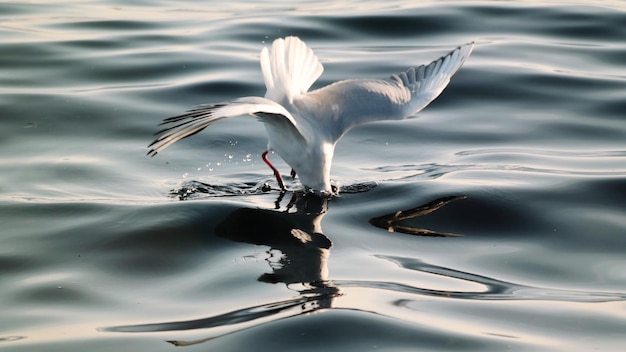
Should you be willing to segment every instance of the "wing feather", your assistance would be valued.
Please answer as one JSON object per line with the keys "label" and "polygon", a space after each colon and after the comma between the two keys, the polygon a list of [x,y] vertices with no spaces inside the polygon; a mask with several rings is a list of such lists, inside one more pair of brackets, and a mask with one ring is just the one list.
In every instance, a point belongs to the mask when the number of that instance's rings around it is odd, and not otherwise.
{"label": "wing feather", "polygon": [[150,156],[154,156],[159,152],[178,141],[198,133],[213,123],[225,118],[249,114],[253,115],[258,114],[264,119],[276,119],[292,127],[299,134],[296,122],[292,115],[280,105],[270,100],[259,97],[244,97],[233,101],[209,105],[202,105],[192,109],[184,114],[164,119],[161,125],[166,125],[168,126],[154,134],[159,136],[148,146],[149,150],[147,154]]}
{"label": "wing feather", "polygon": [[286,101],[291,102],[293,98],[301,94],[305,93],[323,72],[323,67],[314,53],[306,44],[296,37],[291,36],[289,37],[276,39],[273,43],[271,50],[264,48],[261,53],[261,67],[267,91],[265,97],[278,102]]}
{"label": "wing feather", "polygon": [[425,107],[439,95],[449,83],[451,78],[461,66],[471,53],[474,43],[470,43],[459,47],[444,56],[425,65],[410,68],[406,71],[392,76],[386,80],[364,79],[356,79],[340,81],[295,98],[294,103],[302,114],[325,124],[333,124],[332,128],[326,126],[331,141],[336,141],[351,128],[364,123],[381,120],[394,120],[403,119],[413,115]]}

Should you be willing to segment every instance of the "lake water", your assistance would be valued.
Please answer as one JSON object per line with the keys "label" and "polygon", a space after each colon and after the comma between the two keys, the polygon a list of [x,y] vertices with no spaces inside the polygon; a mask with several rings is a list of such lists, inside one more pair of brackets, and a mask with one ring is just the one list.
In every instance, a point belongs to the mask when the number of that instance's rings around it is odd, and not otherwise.
{"label": "lake water", "polygon": [[[0,350],[15,351],[278,351],[619,351],[626,343],[626,6],[623,1],[386,1],[215,2],[134,0],[58,1],[0,2]],[[477,42],[472,55],[439,98],[412,120],[368,124],[352,130],[338,145],[331,175],[342,194],[327,202],[309,197],[296,197],[299,183],[287,177],[290,191],[281,199],[272,175],[259,156],[267,144],[263,126],[248,116],[225,120],[149,159],[145,154],[160,121],[195,105],[266,93],[258,62],[260,50],[278,37],[297,34],[317,53],[326,70],[314,88],[345,78],[381,78],[436,59],[462,43]],[[290,168],[275,155],[271,158],[286,176]]]}

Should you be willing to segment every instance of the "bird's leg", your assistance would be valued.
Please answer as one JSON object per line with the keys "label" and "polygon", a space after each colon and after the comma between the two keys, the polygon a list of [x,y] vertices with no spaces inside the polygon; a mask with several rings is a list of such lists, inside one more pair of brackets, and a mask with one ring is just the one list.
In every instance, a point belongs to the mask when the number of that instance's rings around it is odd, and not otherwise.
{"label": "bird's leg", "polygon": [[261,155],[264,162],[272,169],[280,188],[281,188],[282,193],[286,191],[282,177],[278,170],[275,168],[267,158],[267,154],[269,153],[269,150],[265,150]]}
{"label": "bird's leg", "polygon": [[293,179],[295,179],[296,175],[296,171],[292,168],[290,174]]}

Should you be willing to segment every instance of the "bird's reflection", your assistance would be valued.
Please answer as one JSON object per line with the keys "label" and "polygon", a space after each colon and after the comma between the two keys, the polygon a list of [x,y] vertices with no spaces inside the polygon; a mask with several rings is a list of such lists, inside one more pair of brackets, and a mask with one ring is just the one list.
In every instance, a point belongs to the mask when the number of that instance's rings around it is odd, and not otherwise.
{"label": "bird's reflection", "polygon": [[[321,309],[332,308],[334,300],[343,294],[338,285],[328,278],[328,263],[332,242],[323,232],[321,222],[328,211],[328,198],[309,193],[295,192],[282,210],[281,205],[284,201],[284,193],[274,202],[277,209],[239,208],[228,215],[215,228],[216,235],[233,241],[268,246],[270,255],[267,260],[271,271],[263,274],[257,279],[261,282],[274,284],[281,283],[299,294],[291,299],[248,307],[209,317],[193,320],[105,328],[104,331],[131,332],[145,332],[187,330],[238,325],[235,329],[227,333],[198,340],[188,341],[177,340],[169,342],[177,346],[186,346],[204,342],[252,327],[262,322],[263,318],[282,319],[312,312]],[[422,229],[413,229],[407,225],[400,225],[399,221],[427,214],[440,208],[449,202],[464,197],[445,197],[419,207],[396,212],[371,219],[371,223],[386,230],[429,236],[453,236]]]}
{"label": "bird's reflection", "polygon": [[270,283],[283,283],[289,286],[296,285],[302,285],[301,293],[317,293],[328,295],[338,294],[338,290],[329,283],[327,261],[333,243],[322,232],[321,221],[327,212],[328,206],[328,199],[311,194],[302,194],[296,193],[284,211],[248,208],[240,208],[231,213],[216,228],[217,235],[234,241],[269,246],[271,255],[268,259],[272,272],[261,275],[259,281]]}
{"label": "bird's reflection", "polygon": [[[263,317],[272,315],[276,318],[296,316],[325,308],[331,308],[334,299],[341,295],[340,290],[329,281],[327,263],[332,243],[322,232],[321,221],[328,211],[328,198],[318,196],[314,194],[296,192],[283,211],[251,208],[240,208],[229,214],[215,229],[216,235],[238,242],[269,246],[270,256],[267,260],[272,271],[261,275],[259,281],[273,284],[282,283],[299,293],[297,298],[276,302],[227,313],[226,318],[230,315],[231,321],[225,320],[224,325],[256,320]],[[214,336],[204,339],[189,341],[177,340],[167,341],[177,346],[187,346],[208,341],[220,336]],[[208,327],[206,323],[214,323],[217,316],[202,320],[203,327]],[[280,204],[286,194],[282,193],[275,203],[276,209],[280,209]],[[230,334],[247,328],[243,327],[226,334]]]}

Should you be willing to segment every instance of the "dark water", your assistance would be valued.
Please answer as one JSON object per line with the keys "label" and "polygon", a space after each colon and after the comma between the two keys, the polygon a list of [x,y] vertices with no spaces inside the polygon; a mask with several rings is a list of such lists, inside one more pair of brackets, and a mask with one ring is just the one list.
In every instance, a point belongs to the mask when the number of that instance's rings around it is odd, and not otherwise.
{"label": "dark water", "polygon": [[[0,339],[0,351],[167,351],[179,348],[192,351],[296,350],[553,351],[621,350],[626,340],[626,8],[622,1],[580,2],[377,2],[214,3],[101,0],[85,2],[0,2]],[[259,50],[275,38],[296,34],[313,47],[326,69],[316,87],[347,77],[384,77],[438,57],[460,44],[476,40],[475,51],[439,99],[412,120],[370,124],[351,131],[337,147],[332,175],[343,195],[326,203],[290,192],[281,200],[271,174],[259,158],[266,145],[264,127],[249,117],[222,122],[150,159],[144,155],[160,120],[194,105],[265,93],[258,61]],[[274,155],[277,166],[287,174],[289,168]]]}

